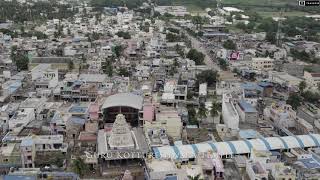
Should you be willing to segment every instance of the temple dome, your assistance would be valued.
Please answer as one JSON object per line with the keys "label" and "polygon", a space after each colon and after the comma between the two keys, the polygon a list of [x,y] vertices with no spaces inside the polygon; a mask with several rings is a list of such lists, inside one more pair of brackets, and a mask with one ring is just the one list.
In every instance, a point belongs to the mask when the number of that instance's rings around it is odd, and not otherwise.
{"label": "temple dome", "polygon": [[118,114],[112,128],[110,138],[109,136],[108,143],[111,149],[130,149],[135,147],[134,141],[131,133],[130,128],[127,122],[126,121],[125,116],[122,114]]}

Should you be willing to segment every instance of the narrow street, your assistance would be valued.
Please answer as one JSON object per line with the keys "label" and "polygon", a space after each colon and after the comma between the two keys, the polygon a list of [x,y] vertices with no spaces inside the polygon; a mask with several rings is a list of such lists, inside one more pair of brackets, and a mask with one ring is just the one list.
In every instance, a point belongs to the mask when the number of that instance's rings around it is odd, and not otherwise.
{"label": "narrow street", "polygon": [[203,47],[201,42],[196,38],[192,36],[184,29],[173,24],[171,24],[174,28],[179,29],[183,32],[184,32],[187,37],[191,40],[191,44],[194,49],[196,49],[201,52],[205,55],[205,59],[204,60],[205,64],[209,66],[211,68],[217,71],[221,71],[220,67],[215,63],[212,60],[209,55],[207,50]]}

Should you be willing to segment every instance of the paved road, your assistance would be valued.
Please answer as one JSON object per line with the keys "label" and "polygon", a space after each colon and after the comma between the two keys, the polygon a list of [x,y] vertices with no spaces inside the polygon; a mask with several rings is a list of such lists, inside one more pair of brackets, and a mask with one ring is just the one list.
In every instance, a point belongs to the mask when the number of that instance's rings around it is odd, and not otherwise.
{"label": "paved road", "polygon": [[190,35],[189,34],[186,30],[173,24],[172,25],[172,26],[183,31],[186,35],[191,41],[192,47],[203,53],[205,55],[205,59],[204,60],[205,64],[209,66],[211,68],[217,71],[221,71],[220,67],[215,63],[214,63],[210,57],[210,56],[205,48],[203,47],[201,42],[196,38]]}

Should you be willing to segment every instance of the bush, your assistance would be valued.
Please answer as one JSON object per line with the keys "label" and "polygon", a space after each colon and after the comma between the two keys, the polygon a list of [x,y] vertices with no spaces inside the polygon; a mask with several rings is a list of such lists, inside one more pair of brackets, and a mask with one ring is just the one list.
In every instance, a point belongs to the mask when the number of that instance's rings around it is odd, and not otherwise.
{"label": "bush", "polygon": [[131,39],[131,34],[130,36],[129,32],[126,32],[120,31],[116,33],[116,35],[125,39]]}

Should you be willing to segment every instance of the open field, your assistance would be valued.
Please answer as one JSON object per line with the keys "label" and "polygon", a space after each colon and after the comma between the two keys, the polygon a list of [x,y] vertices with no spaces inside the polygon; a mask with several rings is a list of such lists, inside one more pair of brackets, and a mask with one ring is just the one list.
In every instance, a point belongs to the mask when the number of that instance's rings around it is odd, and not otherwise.
{"label": "open field", "polygon": [[[285,17],[298,16],[302,17],[303,16],[308,15],[308,13],[299,11],[291,11],[287,12],[283,12],[283,16]],[[259,14],[263,17],[279,17],[280,13],[279,12],[271,11],[270,12],[266,11],[258,11]]]}
{"label": "open field", "polygon": [[221,3],[224,4],[240,5],[244,5],[244,6],[248,5],[261,6],[282,6],[288,4],[292,5],[296,5],[298,4],[296,0],[221,0]]}

